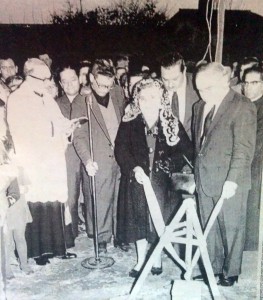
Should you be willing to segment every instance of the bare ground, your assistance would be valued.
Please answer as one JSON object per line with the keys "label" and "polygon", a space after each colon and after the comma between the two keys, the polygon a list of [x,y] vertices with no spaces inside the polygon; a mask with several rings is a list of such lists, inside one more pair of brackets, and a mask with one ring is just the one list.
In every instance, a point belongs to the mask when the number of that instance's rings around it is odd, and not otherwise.
{"label": "bare ground", "polygon": [[[112,257],[115,262],[111,268],[90,270],[82,267],[81,262],[88,257],[94,257],[93,242],[83,234],[77,238],[75,248],[71,249],[79,256],[75,259],[63,260],[56,258],[50,259],[51,263],[45,266],[37,266],[32,259],[29,262],[35,272],[30,275],[24,275],[15,261],[12,267],[16,278],[9,281],[7,289],[7,300],[93,300],[97,299],[102,300],[110,299],[114,300],[121,299],[127,299],[134,280],[127,275],[136,262],[136,254],[134,246],[127,254],[109,244],[107,256]],[[136,299],[141,299],[152,300],[156,299],[161,300],[171,299],[171,289],[173,280],[180,280],[181,271],[168,256],[163,255],[163,273],[159,276],[148,275]],[[230,300],[256,299],[257,291],[257,265],[258,257],[257,252],[244,252],[243,265],[243,270],[238,282],[232,287],[219,287],[222,298]],[[207,300],[212,298],[208,288],[204,283],[201,283],[201,299]],[[190,294],[191,285],[189,285],[189,293],[186,291],[184,299],[191,299]]]}

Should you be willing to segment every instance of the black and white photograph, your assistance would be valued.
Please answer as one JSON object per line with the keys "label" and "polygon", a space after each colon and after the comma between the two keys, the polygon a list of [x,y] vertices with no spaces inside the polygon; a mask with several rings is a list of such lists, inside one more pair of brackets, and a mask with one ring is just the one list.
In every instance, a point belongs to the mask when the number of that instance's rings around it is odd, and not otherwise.
{"label": "black and white photograph", "polygon": [[1,13],[0,18],[0,300],[240,300],[263,299],[263,202],[262,183],[263,145],[263,0],[0,0]]}

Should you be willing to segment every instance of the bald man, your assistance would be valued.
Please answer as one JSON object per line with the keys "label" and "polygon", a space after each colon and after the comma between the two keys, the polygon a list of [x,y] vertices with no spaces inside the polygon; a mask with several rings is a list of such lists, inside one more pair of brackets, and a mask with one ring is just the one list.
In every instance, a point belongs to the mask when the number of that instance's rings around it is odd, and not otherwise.
{"label": "bald man", "polygon": [[196,158],[195,165],[195,174],[201,220],[204,228],[214,207],[221,196],[225,199],[221,211],[208,236],[207,245],[213,269],[215,274],[220,274],[219,285],[232,287],[241,272],[241,265],[245,239],[246,213],[248,191],[251,186],[251,164],[255,148],[256,134],[256,109],[249,99],[235,92],[229,88],[229,70],[218,63],[210,63],[200,67],[196,76],[196,85],[202,99],[194,107],[193,131],[194,137]]}

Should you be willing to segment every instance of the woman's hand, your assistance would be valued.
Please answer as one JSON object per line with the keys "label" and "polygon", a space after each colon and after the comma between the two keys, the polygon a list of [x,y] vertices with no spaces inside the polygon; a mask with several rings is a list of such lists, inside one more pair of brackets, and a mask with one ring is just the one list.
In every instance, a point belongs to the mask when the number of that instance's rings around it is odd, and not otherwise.
{"label": "woman's hand", "polygon": [[135,174],[135,177],[137,181],[139,184],[143,184],[146,177],[147,177],[144,171],[140,166],[136,166],[133,170]]}

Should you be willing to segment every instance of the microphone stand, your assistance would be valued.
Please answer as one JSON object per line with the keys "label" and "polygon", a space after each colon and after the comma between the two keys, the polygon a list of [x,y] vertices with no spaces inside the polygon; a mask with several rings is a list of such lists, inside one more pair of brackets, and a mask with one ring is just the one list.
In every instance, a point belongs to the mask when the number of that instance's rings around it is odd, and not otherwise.
{"label": "microphone stand", "polygon": [[[94,243],[94,247],[95,257],[86,258],[86,259],[82,261],[81,265],[85,268],[92,269],[103,269],[112,266],[115,262],[113,258],[106,256],[101,256],[99,255],[98,246],[98,235],[97,212],[97,202],[96,195],[95,176],[90,176],[91,182],[92,197],[93,219],[93,225]],[[85,101],[87,112],[89,131],[89,135],[90,153],[92,162],[94,162],[93,141],[92,131],[91,114],[90,112],[91,108],[91,95],[89,95],[89,100],[87,104],[87,99],[85,96]]]}

